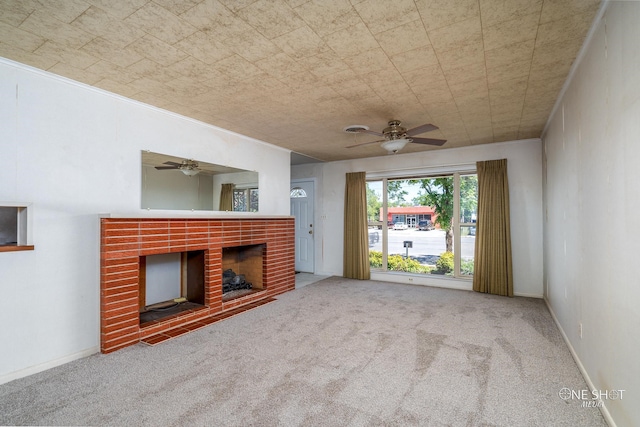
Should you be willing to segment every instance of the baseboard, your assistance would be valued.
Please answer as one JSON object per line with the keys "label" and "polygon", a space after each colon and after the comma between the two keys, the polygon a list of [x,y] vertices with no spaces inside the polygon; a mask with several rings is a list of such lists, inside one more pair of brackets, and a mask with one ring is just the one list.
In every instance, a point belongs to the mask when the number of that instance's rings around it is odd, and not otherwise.
{"label": "baseboard", "polygon": [[[562,327],[547,298],[545,296],[544,300],[546,305],[550,312],[552,317],[569,349],[571,354],[588,386],[590,390],[598,390],[590,378],[585,368]],[[602,401],[603,405],[598,408],[606,422],[611,427],[615,427],[617,426],[606,406],[606,402]]]}
{"label": "baseboard", "polygon": [[[407,284],[451,289],[472,291],[472,281],[468,279],[460,279],[445,277],[436,277],[425,275],[397,272],[371,271],[371,280],[382,281],[392,283]],[[542,299],[544,296],[541,294],[535,294],[514,292],[514,296]]]}
{"label": "baseboard", "polygon": [[514,296],[523,297],[533,298],[542,299],[544,298],[544,296],[540,294],[532,294],[524,293],[514,292]]}
{"label": "baseboard", "polygon": [[100,346],[96,346],[64,357],[29,367],[24,369],[0,376],[0,385],[44,371],[70,362],[76,360],[98,353],[100,350]]}

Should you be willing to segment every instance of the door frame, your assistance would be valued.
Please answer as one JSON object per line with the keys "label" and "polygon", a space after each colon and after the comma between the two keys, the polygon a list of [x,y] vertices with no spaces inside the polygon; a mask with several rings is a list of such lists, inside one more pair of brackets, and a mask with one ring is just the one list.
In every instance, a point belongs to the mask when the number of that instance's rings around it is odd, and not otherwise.
{"label": "door frame", "polygon": [[298,178],[290,180],[290,189],[295,186],[296,183],[305,182],[311,182],[313,186],[313,204],[314,208],[313,217],[314,230],[313,239],[313,269],[312,273],[315,274],[317,266],[317,254],[318,238],[317,240],[318,232],[318,219],[316,214],[317,210],[317,177],[310,177],[308,178]]}

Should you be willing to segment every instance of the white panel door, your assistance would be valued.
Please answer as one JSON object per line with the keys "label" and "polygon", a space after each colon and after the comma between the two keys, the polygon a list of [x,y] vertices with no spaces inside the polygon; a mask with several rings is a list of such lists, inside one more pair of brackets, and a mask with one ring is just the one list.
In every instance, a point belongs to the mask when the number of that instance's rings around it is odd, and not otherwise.
{"label": "white panel door", "polygon": [[314,273],[314,235],[315,231],[313,227],[314,211],[314,181],[305,181],[303,182],[297,182],[292,184],[291,210],[291,215],[295,217],[295,267],[296,271]]}

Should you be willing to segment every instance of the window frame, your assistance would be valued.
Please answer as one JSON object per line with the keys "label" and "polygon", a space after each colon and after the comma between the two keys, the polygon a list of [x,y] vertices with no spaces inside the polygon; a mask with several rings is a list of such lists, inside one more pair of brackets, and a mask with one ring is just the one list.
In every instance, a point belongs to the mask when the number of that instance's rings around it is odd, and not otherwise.
{"label": "window frame", "polygon": [[[461,180],[462,176],[475,175],[477,179],[477,171],[472,172],[458,173],[454,175],[454,195],[457,188],[457,196],[454,200],[454,215],[453,219],[454,227],[454,248],[461,248],[462,228],[465,227],[477,227],[477,205],[476,208],[476,222],[464,222],[460,221],[461,215]],[[455,277],[472,279],[473,275],[461,274],[462,258],[462,250],[454,251],[454,271]],[[476,205],[478,195],[476,190]],[[474,259],[475,257],[475,250],[474,252]]]}
{"label": "window frame", "polygon": [[[389,171],[367,172],[366,182],[382,181],[382,206],[381,210],[383,219],[382,224],[382,268],[373,270],[372,273],[395,275],[402,275],[426,277],[437,280],[458,280],[471,283],[473,275],[461,274],[461,228],[467,226],[477,226],[477,219],[475,223],[464,223],[460,221],[460,177],[467,175],[477,175],[476,162],[463,164],[447,165],[432,167]],[[388,270],[388,227],[386,218],[388,218],[388,180],[397,180],[422,179],[447,176],[451,175],[454,180],[454,202],[452,224],[454,232],[454,272],[452,277],[404,272],[393,272]]]}

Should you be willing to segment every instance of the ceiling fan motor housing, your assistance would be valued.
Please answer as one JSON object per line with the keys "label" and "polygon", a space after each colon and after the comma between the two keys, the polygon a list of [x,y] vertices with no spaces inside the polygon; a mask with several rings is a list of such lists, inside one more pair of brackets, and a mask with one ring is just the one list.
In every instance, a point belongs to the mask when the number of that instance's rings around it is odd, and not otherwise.
{"label": "ceiling fan motor housing", "polygon": [[390,120],[388,123],[388,127],[382,130],[382,132],[388,139],[393,140],[405,138],[407,129],[405,127],[401,126],[401,122],[398,120]]}
{"label": "ceiling fan motor housing", "polygon": [[199,167],[198,163],[190,159],[186,159],[188,160],[183,160],[179,168],[182,169],[194,169]]}

